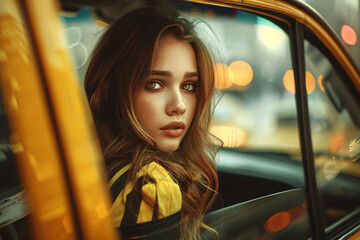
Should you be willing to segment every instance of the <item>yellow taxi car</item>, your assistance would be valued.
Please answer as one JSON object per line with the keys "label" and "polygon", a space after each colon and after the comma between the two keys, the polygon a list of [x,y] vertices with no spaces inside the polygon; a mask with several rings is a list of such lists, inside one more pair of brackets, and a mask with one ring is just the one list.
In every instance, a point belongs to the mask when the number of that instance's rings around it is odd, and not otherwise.
{"label": "yellow taxi car", "polygon": [[203,220],[218,231],[222,239],[360,239],[360,73],[351,53],[348,40],[344,41],[317,12],[302,1],[268,0],[203,0],[181,1],[69,0],[56,1],[42,0],[1,0],[0,8],[0,240],[31,239],[120,239],[109,214],[110,198],[106,183],[106,174],[91,117],[81,85],[91,51],[108,24],[121,14],[141,4],[170,4],[189,20],[199,20],[198,31],[216,54],[216,106],[211,132],[223,140],[224,146],[219,153],[217,166],[220,180],[219,198],[211,212]]}

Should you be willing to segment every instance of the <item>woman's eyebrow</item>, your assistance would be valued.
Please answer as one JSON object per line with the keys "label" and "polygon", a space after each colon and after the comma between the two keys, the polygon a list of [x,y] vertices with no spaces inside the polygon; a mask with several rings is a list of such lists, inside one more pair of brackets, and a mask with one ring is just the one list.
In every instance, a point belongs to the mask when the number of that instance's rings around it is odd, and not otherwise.
{"label": "woman's eyebrow", "polygon": [[152,75],[156,75],[170,77],[172,76],[172,73],[168,71],[152,70],[151,70],[150,74]]}
{"label": "woman's eyebrow", "polygon": [[[156,75],[160,76],[171,77],[172,75],[172,73],[168,71],[152,70],[150,72],[151,75]],[[198,77],[198,72],[187,72],[184,74],[184,78]]]}
{"label": "woman's eyebrow", "polygon": [[198,77],[199,73],[198,75],[198,72],[188,72],[184,74],[184,76],[185,78]]}

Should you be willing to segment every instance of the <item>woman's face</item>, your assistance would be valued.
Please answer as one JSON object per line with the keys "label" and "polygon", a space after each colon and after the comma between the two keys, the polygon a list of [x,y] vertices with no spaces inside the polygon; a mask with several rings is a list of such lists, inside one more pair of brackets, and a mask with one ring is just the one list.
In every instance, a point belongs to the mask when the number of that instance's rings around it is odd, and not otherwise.
{"label": "woman's face", "polygon": [[160,39],[158,51],[155,52],[154,61],[148,80],[136,93],[134,105],[135,112],[141,123],[147,131],[155,140],[155,147],[161,151],[176,151],[188,130],[194,116],[196,105],[196,88],[198,77],[195,53],[189,43],[177,39],[170,35],[166,35]]}

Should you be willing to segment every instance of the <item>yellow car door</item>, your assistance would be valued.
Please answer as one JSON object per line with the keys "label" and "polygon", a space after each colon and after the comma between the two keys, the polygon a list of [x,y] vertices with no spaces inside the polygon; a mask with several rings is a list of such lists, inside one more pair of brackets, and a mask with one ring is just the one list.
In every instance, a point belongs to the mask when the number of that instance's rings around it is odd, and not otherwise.
{"label": "yellow car door", "polygon": [[[55,1],[41,0],[19,1],[15,0],[1,0],[0,5],[0,95],[2,99],[9,128],[9,136],[11,147],[16,159],[18,172],[25,195],[28,215],[20,217],[27,219],[29,236],[34,239],[117,239],[117,235],[112,225],[112,221],[109,215],[109,200],[106,187],[104,169],[99,148],[96,139],[88,109],[75,76],[71,69],[67,54],[63,47],[62,27],[57,15],[59,7]],[[1,227],[10,226],[11,221],[6,221]],[[16,232],[11,236],[16,240]]]}

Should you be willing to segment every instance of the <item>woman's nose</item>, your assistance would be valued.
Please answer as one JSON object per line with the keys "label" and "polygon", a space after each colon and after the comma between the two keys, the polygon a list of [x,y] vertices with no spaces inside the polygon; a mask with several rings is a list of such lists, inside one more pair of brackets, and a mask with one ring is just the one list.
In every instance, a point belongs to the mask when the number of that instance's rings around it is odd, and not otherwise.
{"label": "woman's nose", "polygon": [[166,112],[169,115],[180,115],[186,112],[186,107],[183,96],[182,95],[180,89],[179,91],[175,91],[169,94]]}

